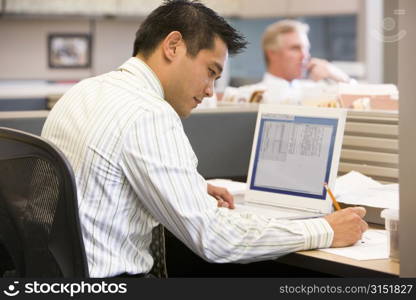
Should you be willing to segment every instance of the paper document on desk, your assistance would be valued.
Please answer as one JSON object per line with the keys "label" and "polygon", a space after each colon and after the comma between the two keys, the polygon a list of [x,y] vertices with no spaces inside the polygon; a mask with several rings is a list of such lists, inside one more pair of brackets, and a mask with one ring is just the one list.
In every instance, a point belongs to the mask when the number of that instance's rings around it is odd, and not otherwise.
{"label": "paper document on desk", "polygon": [[244,202],[244,194],[246,190],[246,183],[242,182],[239,182],[226,179],[209,179],[211,180],[206,180],[207,182],[208,183],[213,185],[225,188],[234,196],[234,200],[237,204],[238,203]]}
{"label": "paper document on desk", "polygon": [[388,232],[385,230],[374,230],[370,229],[363,234],[363,238],[354,245],[349,247],[337,248],[331,248],[319,249],[322,251],[358,260],[367,260],[386,259],[389,257],[388,242]]}
{"label": "paper document on desk", "polygon": [[373,207],[399,209],[399,184],[392,184],[384,185],[358,172],[352,171],[347,174],[337,178],[334,191],[335,196],[338,202],[353,205],[363,205]]}

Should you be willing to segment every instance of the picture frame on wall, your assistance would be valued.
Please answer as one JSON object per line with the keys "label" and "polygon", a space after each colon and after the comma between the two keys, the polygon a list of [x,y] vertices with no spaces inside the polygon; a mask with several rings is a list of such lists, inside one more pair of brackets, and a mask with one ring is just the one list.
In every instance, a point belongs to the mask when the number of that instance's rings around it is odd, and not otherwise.
{"label": "picture frame on wall", "polygon": [[91,65],[91,36],[88,34],[52,33],[48,35],[48,60],[49,68],[57,69],[64,68],[89,68]]}

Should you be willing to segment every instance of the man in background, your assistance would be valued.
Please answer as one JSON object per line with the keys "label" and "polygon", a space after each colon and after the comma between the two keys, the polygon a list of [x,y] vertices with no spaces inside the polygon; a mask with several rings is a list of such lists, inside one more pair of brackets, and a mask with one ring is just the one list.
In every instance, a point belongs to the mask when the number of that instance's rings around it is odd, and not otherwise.
{"label": "man in background", "polygon": [[262,81],[256,84],[229,90],[225,92],[225,100],[230,97],[236,97],[235,102],[239,101],[276,103],[289,104],[301,104],[302,96],[302,89],[330,83],[345,82],[349,82],[350,78],[343,72],[327,61],[322,59],[314,58],[310,57],[310,43],[307,35],[309,30],[308,25],[295,20],[282,20],[268,26],[265,31],[262,38],[262,46],[266,67],[266,72],[263,77]]}

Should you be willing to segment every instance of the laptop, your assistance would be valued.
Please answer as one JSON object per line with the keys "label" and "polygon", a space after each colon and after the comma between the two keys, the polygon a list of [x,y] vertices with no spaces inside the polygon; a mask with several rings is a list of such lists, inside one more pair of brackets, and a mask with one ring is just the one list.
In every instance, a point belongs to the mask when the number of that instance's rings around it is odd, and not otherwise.
{"label": "laptop", "polygon": [[259,108],[249,168],[244,204],[236,204],[236,211],[241,212],[247,211],[257,214],[282,219],[300,219],[318,217],[332,212],[332,202],[323,184],[328,183],[329,187],[333,187],[337,173],[344,131],[346,115],[346,110],[300,106],[290,106],[261,104]]}

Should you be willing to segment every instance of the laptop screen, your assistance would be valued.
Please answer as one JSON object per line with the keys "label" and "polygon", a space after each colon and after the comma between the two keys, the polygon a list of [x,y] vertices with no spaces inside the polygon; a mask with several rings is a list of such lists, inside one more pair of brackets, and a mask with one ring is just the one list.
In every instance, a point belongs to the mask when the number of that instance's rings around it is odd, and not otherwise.
{"label": "laptop screen", "polygon": [[291,195],[325,200],[326,196],[324,185],[329,179],[337,127],[339,119],[320,117],[306,117],[280,114],[266,113],[261,117],[252,176],[249,188],[253,190],[287,194]]}

